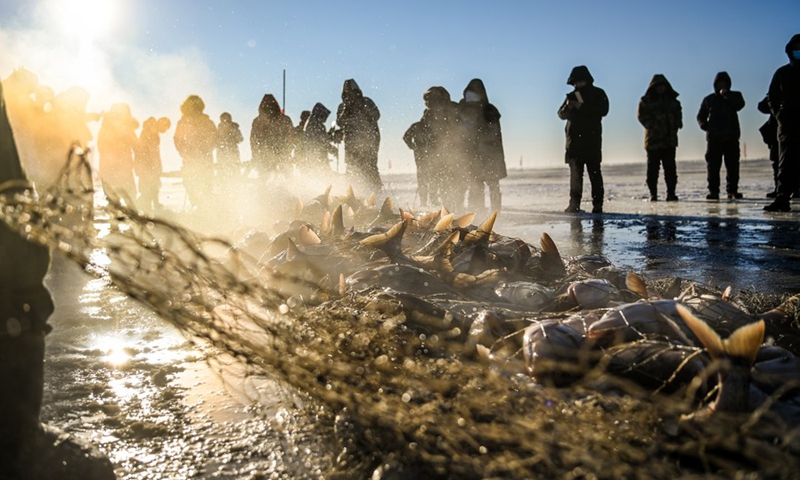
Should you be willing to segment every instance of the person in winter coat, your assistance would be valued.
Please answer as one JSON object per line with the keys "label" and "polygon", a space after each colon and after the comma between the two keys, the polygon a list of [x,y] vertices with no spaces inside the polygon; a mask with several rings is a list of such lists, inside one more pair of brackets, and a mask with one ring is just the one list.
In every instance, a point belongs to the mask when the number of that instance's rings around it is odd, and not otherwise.
{"label": "person in winter coat", "polygon": [[768,95],[757,104],[758,111],[768,115],[768,119],[759,129],[762,139],[767,146],[769,153],[769,157],[773,171],[774,187],[772,191],[767,193],[767,198],[774,198],[777,196],[779,152],[778,135],[778,128],[777,121],[769,109]]}
{"label": "person in winter coat", "polygon": [[332,143],[332,137],[329,133],[326,127],[326,123],[331,111],[320,102],[315,104],[303,126],[302,136],[303,152],[303,157],[301,161],[312,170],[321,172],[330,173],[329,158],[329,154],[335,154],[337,150]]}
{"label": "person in winter coat", "polygon": [[161,208],[159,201],[159,193],[161,185],[161,176],[163,172],[160,149],[160,134],[166,133],[172,124],[167,117],[158,118],[150,117],[143,124],[135,151],[135,157],[134,168],[139,180],[139,200],[140,206],[147,210],[151,211]]}
{"label": "person in winter coat", "polygon": [[417,169],[418,192],[422,206],[435,205],[440,202],[450,208],[463,208],[464,194],[466,184],[463,172],[456,166],[455,146],[456,123],[458,114],[457,105],[451,99],[449,92],[441,86],[435,86],[428,89],[423,96],[426,108],[420,121],[411,125],[404,135],[403,139],[407,146],[413,150]]}
{"label": "person in winter coat", "polygon": [[225,112],[220,115],[220,121],[217,127],[219,141],[217,147],[217,153],[216,158],[217,162],[218,174],[225,182],[229,180],[238,173],[241,162],[240,155],[239,144],[243,142],[243,137],[238,123],[234,122],[230,113]]}
{"label": "person in winter coat", "polygon": [[470,182],[468,200],[470,208],[479,209],[485,208],[485,185],[489,186],[491,210],[498,211],[503,207],[499,180],[507,176],[500,123],[500,114],[497,108],[489,102],[483,82],[476,78],[469,82],[458,105],[459,113],[459,121],[466,145],[468,167]]}
{"label": "person in winter coat", "polygon": [[651,201],[657,201],[657,188],[660,165],[663,165],[665,181],[667,188],[666,201],[678,201],[675,191],[677,183],[676,160],[676,149],[678,145],[678,130],[682,128],[682,110],[681,105],[677,98],[679,94],[675,92],[671,85],[663,74],[655,74],[652,79],[644,96],[640,99],[637,116],[639,121],[645,129],[645,149],[647,153],[647,170],[646,183],[648,187]]}
{"label": "person in winter coat", "polygon": [[204,113],[205,105],[202,99],[196,95],[190,95],[181,106],[182,117],[178,121],[173,139],[176,148],[183,161],[182,172],[185,187],[189,200],[194,207],[204,208],[210,205],[212,193],[213,159],[214,151],[218,143],[216,124]]}
{"label": "person in winter coat", "polygon": [[789,59],[789,63],[779,68],[773,76],[768,92],[768,102],[770,110],[777,121],[779,152],[777,182],[777,194],[773,202],[763,208],[767,211],[791,211],[790,199],[800,186],[800,33],[792,37],[785,47],[785,51]]}
{"label": "person in winter coat", "polygon": [[291,169],[291,155],[295,141],[295,128],[290,118],[281,112],[280,106],[272,94],[265,94],[258,108],[258,116],[253,120],[251,129],[250,142],[252,154],[252,161],[260,176],[265,176],[270,173]]}
{"label": "person in winter coat", "polygon": [[354,79],[349,79],[344,82],[341,96],[342,102],[337,108],[336,125],[334,132],[334,142],[339,143],[344,143],[344,151],[348,174],[354,179],[364,182],[368,188],[378,191],[382,189],[382,182],[378,168],[378,154],[380,142],[380,131],[377,123],[380,118],[380,111],[370,97],[365,97],[362,91]]}
{"label": "person in winter coat", "polygon": [[720,170],[724,159],[726,171],[726,189],[729,199],[742,199],[742,194],[738,192],[740,151],[739,143],[740,135],[740,129],[738,113],[745,105],[745,100],[740,92],[731,90],[732,83],[728,72],[719,72],[714,79],[714,92],[703,99],[697,117],[700,128],[706,132],[707,146],[705,157],[707,165],[707,179],[709,194],[705,197],[710,200],[719,200]]}
{"label": "person in winter coat", "polygon": [[136,198],[137,193],[133,170],[134,166],[134,150],[138,141],[135,130],[139,127],[139,122],[132,117],[130,106],[124,103],[113,104],[103,115],[101,126],[98,133],[99,172],[105,186],[110,188],[108,192],[121,197]]}
{"label": "person in winter coat", "polygon": [[572,213],[579,212],[582,198],[584,167],[587,171],[591,184],[591,191],[593,206],[593,213],[602,213],[604,200],[604,187],[601,169],[602,153],[602,119],[609,112],[609,102],[605,92],[594,85],[594,79],[586,66],[578,66],[573,68],[566,83],[573,86],[574,90],[568,94],[558,111],[559,118],[566,121],[566,149],[565,162],[570,166],[570,202],[565,212]]}

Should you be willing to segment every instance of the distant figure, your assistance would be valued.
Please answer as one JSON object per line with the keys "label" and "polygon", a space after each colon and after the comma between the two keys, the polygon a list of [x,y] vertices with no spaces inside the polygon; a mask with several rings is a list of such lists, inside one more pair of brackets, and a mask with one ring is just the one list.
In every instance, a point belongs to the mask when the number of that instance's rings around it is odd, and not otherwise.
{"label": "distant figure", "polygon": [[281,112],[281,108],[273,95],[267,93],[263,97],[258,109],[259,114],[252,122],[250,139],[253,167],[259,172],[259,176],[263,178],[269,173],[274,173],[280,171],[288,171],[291,166],[291,154],[295,140],[295,131],[291,119]]}
{"label": "distant figure", "polygon": [[464,136],[462,140],[466,142],[465,146],[469,187],[468,202],[471,209],[485,209],[485,185],[489,190],[491,210],[498,211],[502,208],[502,198],[499,181],[507,176],[500,123],[500,114],[497,108],[489,102],[482,80],[475,78],[469,82],[458,105],[460,127]]}
{"label": "distant figure", "polygon": [[152,212],[162,207],[159,201],[159,193],[161,185],[161,175],[163,171],[160,149],[160,134],[166,133],[172,124],[167,117],[162,117],[157,120],[153,117],[149,117],[143,124],[135,151],[134,168],[139,180],[139,206]]}
{"label": "distant figure", "polygon": [[225,112],[220,115],[220,121],[217,127],[218,135],[217,155],[216,155],[218,174],[225,182],[238,174],[241,163],[239,145],[244,140],[238,123],[234,122],[230,113]]}
{"label": "distant figure", "polygon": [[204,113],[205,105],[202,99],[196,95],[190,95],[181,106],[182,117],[178,121],[173,139],[176,148],[182,159],[182,174],[185,189],[189,200],[194,207],[204,208],[210,205],[212,197],[213,153],[218,143],[216,124]]}
{"label": "distant figure", "polygon": [[682,128],[682,108],[678,96],[665,76],[661,74],[655,74],[652,79],[645,94],[640,100],[638,108],[638,119],[645,129],[645,147],[647,154],[647,173],[646,182],[650,195],[650,201],[657,201],[657,187],[660,166],[663,164],[665,182],[667,187],[666,201],[678,201],[675,191],[677,183],[676,158],[676,149],[678,145],[678,130]]}
{"label": "distant figure", "polygon": [[773,190],[766,194],[766,198],[773,198],[777,197],[778,191],[777,187],[778,183],[779,144],[778,139],[778,126],[777,121],[769,109],[768,95],[758,103],[757,107],[760,112],[768,115],[768,119],[765,122],[759,129],[762,139],[768,148],[770,161],[772,166],[774,183]]}
{"label": "distant figure", "polygon": [[334,134],[335,143],[344,143],[344,151],[348,174],[351,178],[363,181],[370,188],[379,192],[383,187],[378,168],[378,153],[380,142],[380,131],[377,123],[380,118],[380,112],[375,104],[369,97],[365,97],[354,79],[349,79],[344,82],[341,96],[342,102],[337,108],[336,127]]}
{"label": "distant figure", "polygon": [[791,196],[797,192],[800,185],[800,34],[795,34],[786,46],[785,51],[789,58],[789,63],[779,68],[775,73],[770,84],[768,95],[768,102],[770,110],[777,120],[779,149],[777,194],[773,203],[764,207],[766,211],[791,211],[790,200]]}
{"label": "distant figure", "polygon": [[714,79],[714,92],[703,99],[697,117],[700,128],[706,132],[707,146],[705,157],[707,165],[707,178],[709,194],[705,197],[710,200],[719,200],[720,170],[724,159],[726,171],[726,188],[729,199],[739,199],[743,197],[738,191],[740,151],[739,143],[740,135],[740,129],[738,113],[745,105],[745,100],[740,92],[731,90],[731,79],[727,72],[719,72]]}
{"label": "distant figure", "polygon": [[585,166],[591,184],[591,191],[593,206],[593,213],[603,213],[604,189],[601,169],[602,153],[602,119],[609,112],[609,102],[605,92],[593,84],[594,80],[586,66],[578,66],[573,68],[567,82],[575,88],[569,93],[558,111],[559,118],[566,121],[566,149],[565,162],[570,166],[570,202],[565,212],[572,213],[579,212],[583,188],[583,174]]}
{"label": "distant figure", "polygon": [[326,123],[331,111],[321,103],[316,103],[310,113],[309,117],[304,125],[304,130],[301,137],[304,146],[303,151],[303,164],[311,169],[330,174],[329,155],[337,153],[337,149],[332,145],[332,137],[329,133],[326,127]]}
{"label": "distant figure", "polygon": [[[421,120],[411,125],[405,133],[403,139],[407,146],[413,150],[417,172],[417,188],[421,206],[443,205],[452,209],[459,209],[463,207],[466,177],[460,168],[455,168],[456,124],[458,114],[457,105],[451,99],[449,92],[443,87],[435,86],[428,89],[423,96],[425,107]],[[455,182],[456,174],[461,181]]]}
{"label": "distant figure", "polygon": [[295,141],[293,157],[295,163],[298,167],[306,163],[306,161],[304,149],[305,127],[312,112],[308,110],[303,110],[300,115],[300,119],[295,129]]}
{"label": "distant figure", "polygon": [[123,198],[127,197],[133,200],[137,195],[136,185],[133,172],[134,166],[134,150],[138,141],[135,130],[139,127],[139,122],[133,118],[129,104],[118,103],[111,106],[108,111],[103,114],[102,121],[98,134],[97,148],[100,157],[99,164],[99,173],[105,187],[110,187],[110,191],[106,192]]}

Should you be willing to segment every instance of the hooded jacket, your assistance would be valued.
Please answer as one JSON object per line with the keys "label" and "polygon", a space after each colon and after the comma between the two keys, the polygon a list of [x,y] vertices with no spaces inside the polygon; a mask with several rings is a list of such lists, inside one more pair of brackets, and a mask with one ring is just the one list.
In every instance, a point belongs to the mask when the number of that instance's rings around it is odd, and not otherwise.
{"label": "hooded jacket", "polygon": [[218,126],[218,136],[219,140],[217,148],[217,162],[221,164],[229,164],[234,165],[240,163],[240,156],[239,143],[243,142],[243,136],[239,124],[233,121],[229,115],[222,117]]}
{"label": "hooded jacket", "polygon": [[174,144],[183,161],[183,167],[188,169],[203,168],[210,168],[213,164],[213,152],[217,144],[217,129],[215,124],[204,112],[205,105],[199,97],[193,95],[188,98],[181,107],[182,116],[177,123],[173,138]]}
{"label": "hooded jacket", "polygon": [[[740,137],[740,129],[738,113],[746,104],[741,92],[730,90],[732,84],[731,79],[727,72],[719,72],[714,79],[714,86],[715,92],[705,97],[701,103],[697,118],[700,128],[705,131],[708,141],[738,141]],[[718,92],[716,85],[721,82],[727,83],[728,90],[724,95]]]}
{"label": "hooded jacket", "polygon": [[328,154],[336,151],[332,144],[332,138],[329,134],[326,128],[326,123],[331,111],[321,103],[317,102],[313,107],[307,121],[304,126],[303,133],[304,152],[310,165],[328,166]]}
{"label": "hooded jacket", "polygon": [[793,36],[784,50],[789,58],[789,63],[779,68],[775,73],[771,81],[767,97],[769,108],[778,123],[778,133],[779,141],[786,141],[790,139],[798,139],[800,135],[800,61],[794,60],[791,55],[793,48],[800,47],[800,33]]}
{"label": "hooded jacket", "polygon": [[[583,66],[573,68],[566,83],[574,86],[579,81],[588,82],[579,88],[577,87],[567,95],[557,113],[560,118],[567,121],[565,128],[566,138],[566,149],[565,162],[575,159],[600,162],[602,158],[602,118],[608,114],[609,108],[609,101],[603,89],[594,86],[594,80],[587,67]],[[583,100],[579,109],[574,106],[579,97]]]}
{"label": "hooded jacket", "polygon": [[493,181],[507,177],[507,170],[505,162],[500,121],[501,116],[499,110],[489,102],[485,87],[482,80],[476,78],[470,81],[464,91],[462,100],[458,103],[459,115],[459,121],[468,156],[473,164],[470,166],[471,174],[480,176],[483,181]]}
{"label": "hooded jacket", "polygon": [[[638,107],[637,118],[645,129],[645,140],[644,145],[647,150],[675,148],[678,146],[678,130],[682,128],[682,107],[677,98],[679,95],[674,89],[663,74],[655,74],[651,81],[644,96],[640,99]],[[660,95],[656,91],[659,85],[664,85],[665,89],[664,93]]]}
{"label": "hooded jacket", "polygon": [[345,145],[345,151],[360,150],[377,150],[380,142],[380,132],[378,124],[380,117],[380,111],[373,101],[368,97],[364,96],[362,91],[354,79],[349,79],[344,82],[341,98],[342,102],[337,109],[336,124],[339,131],[338,134]]}
{"label": "hooded jacket", "polygon": [[260,167],[275,168],[289,161],[295,138],[294,126],[288,116],[282,113],[279,104],[273,95],[265,93],[258,108],[259,113],[252,123],[250,141],[253,161]]}

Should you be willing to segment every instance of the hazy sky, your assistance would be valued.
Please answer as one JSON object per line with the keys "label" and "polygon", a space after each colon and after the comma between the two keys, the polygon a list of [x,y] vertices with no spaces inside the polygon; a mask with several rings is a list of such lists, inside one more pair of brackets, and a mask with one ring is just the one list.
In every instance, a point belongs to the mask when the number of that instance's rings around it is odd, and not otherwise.
{"label": "hazy sky", "polygon": [[[685,126],[680,135],[679,159],[702,159],[705,142],[694,118],[703,97],[711,92],[713,76],[722,69],[731,73],[734,90],[743,91],[747,104],[740,116],[749,159],[767,156],[757,130],[766,118],[755,107],[765,93],[774,70],[787,62],[783,47],[792,35],[800,32],[800,3],[796,1],[582,1],[387,1],[99,0],[1,0],[0,5],[0,77],[6,77],[16,66],[25,65],[58,91],[77,83],[94,93],[90,106],[99,111],[116,101],[129,101],[138,119],[162,114],[178,120],[180,103],[189,93],[202,95],[215,122],[223,111],[231,112],[247,137],[262,94],[271,92],[281,99],[283,69],[287,71],[286,110],[296,124],[300,113],[319,100],[335,113],[344,79],[354,78],[380,108],[382,136],[380,167],[385,172],[391,159],[393,171],[413,169],[412,154],[400,140],[405,129],[423,114],[422,94],[430,85],[443,85],[457,101],[471,78],[483,78],[491,102],[501,111],[507,165],[515,168],[523,156],[525,168],[563,164],[564,125],[555,112],[570,87],[564,83],[572,66],[585,64],[610,98],[610,112],[604,123],[604,159],[608,162],[644,161],[643,131],[636,119],[636,104],[654,73],[664,73],[681,95]],[[171,140],[163,142],[167,162],[175,158]],[[250,157],[247,145],[242,156]]]}

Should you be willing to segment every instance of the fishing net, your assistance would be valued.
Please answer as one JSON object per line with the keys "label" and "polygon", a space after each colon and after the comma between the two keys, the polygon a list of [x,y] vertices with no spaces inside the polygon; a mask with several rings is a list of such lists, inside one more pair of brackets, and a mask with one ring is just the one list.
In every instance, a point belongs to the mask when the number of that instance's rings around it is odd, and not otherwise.
{"label": "fishing net", "polygon": [[[173,222],[137,211],[130,203],[109,193],[106,200],[97,201],[86,156],[73,151],[58,183],[37,197],[29,191],[1,192],[0,209],[2,220],[29,240],[47,246],[94,274],[108,276],[119,289],[154,310],[189,337],[234,357],[253,374],[266,373],[309,397],[308,409],[322,408],[341,452],[324,475],[328,478],[564,478],[669,478],[710,473],[725,478],[792,478],[800,469],[798,430],[789,430],[760,410],[745,418],[714,418],[701,422],[681,417],[697,408],[686,392],[657,396],[596,370],[566,389],[533,385],[515,356],[504,362],[486,363],[465,347],[462,333],[444,317],[421,312],[392,292],[369,288],[344,294],[324,288],[308,271],[266,267],[224,239],[201,236]],[[759,312],[779,304],[783,298],[751,293],[741,298]],[[527,321],[553,317],[544,313]]]}

